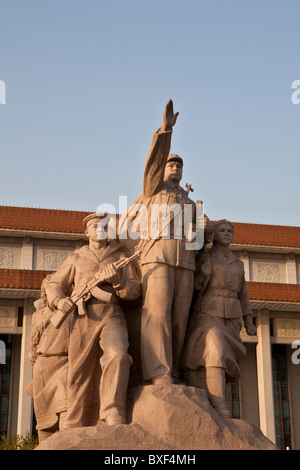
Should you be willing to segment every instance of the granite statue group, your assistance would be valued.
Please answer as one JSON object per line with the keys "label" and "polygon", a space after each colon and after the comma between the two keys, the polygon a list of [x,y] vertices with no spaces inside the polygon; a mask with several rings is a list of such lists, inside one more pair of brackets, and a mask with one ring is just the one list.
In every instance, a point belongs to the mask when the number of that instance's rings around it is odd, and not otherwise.
{"label": "granite statue group", "polygon": [[[33,364],[33,379],[27,390],[33,397],[40,441],[60,430],[85,426],[126,424],[126,407],[128,386],[132,363],[136,360],[129,352],[130,338],[127,318],[122,305],[141,299],[135,314],[140,317],[139,352],[142,385],[184,385],[204,389],[213,408],[224,418],[229,417],[225,401],[225,383],[240,377],[239,362],[246,352],[240,337],[242,324],[250,336],[256,333],[249,302],[243,264],[230,250],[234,235],[234,225],[225,219],[212,223],[206,215],[202,215],[203,244],[195,248],[184,229],[184,208],[188,206],[192,219],[192,228],[196,228],[197,204],[189,198],[189,186],[186,191],[180,185],[184,161],[177,154],[170,154],[172,131],[178,116],[173,110],[173,104],[170,99],[164,110],[162,125],[154,135],[145,166],[142,192],[134,206],[144,209],[149,231],[137,240],[136,256],[125,262],[132,253],[124,241],[103,236],[103,227],[107,222],[107,214],[90,214],[83,221],[89,243],[73,252],[56,272],[46,277],[41,286],[41,298],[35,302],[35,311],[32,321],[30,358]],[[168,218],[167,231],[163,225],[161,212],[154,221],[151,212],[153,206],[172,210],[172,216]],[[95,289],[83,290],[90,280],[101,273],[101,282]],[[64,318],[58,325],[53,321],[58,312]],[[182,211],[175,216],[175,206]],[[155,226],[155,236],[150,235]]]}

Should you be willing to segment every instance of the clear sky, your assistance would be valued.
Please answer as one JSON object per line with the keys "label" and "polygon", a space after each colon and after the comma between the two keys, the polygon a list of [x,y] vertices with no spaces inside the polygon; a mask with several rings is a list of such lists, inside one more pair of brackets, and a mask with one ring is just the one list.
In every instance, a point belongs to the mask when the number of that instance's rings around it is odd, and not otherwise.
{"label": "clear sky", "polygon": [[182,184],[191,183],[194,189],[191,198],[204,200],[205,211],[212,220],[226,218],[233,221],[300,226],[300,172],[299,155],[300,133],[300,106],[292,103],[292,82],[300,79],[300,0],[4,0],[0,0],[0,79],[6,84],[6,104],[0,104],[0,145],[1,167],[0,205],[7,205],[92,211],[102,204],[112,204],[119,213],[119,196],[126,196],[129,204],[141,193],[144,164],[153,134],[162,122],[163,109],[169,98],[173,99],[175,111],[180,112],[173,134],[171,152],[179,154],[184,160],[184,174]]}

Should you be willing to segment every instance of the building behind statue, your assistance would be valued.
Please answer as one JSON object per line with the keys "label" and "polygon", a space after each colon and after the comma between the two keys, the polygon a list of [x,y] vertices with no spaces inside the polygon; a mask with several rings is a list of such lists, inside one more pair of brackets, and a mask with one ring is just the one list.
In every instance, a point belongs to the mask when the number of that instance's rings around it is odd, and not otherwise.
{"label": "building behind statue", "polygon": [[[227,404],[233,418],[241,418],[259,427],[266,436],[281,448],[300,449],[300,235],[300,227],[251,224],[234,222],[235,236],[231,249],[244,263],[246,280],[257,329],[257,336],[248,336],[242,332],[242,338],[247,350],[247,358],[241,363],[242,378],[239,384],[227,385]],[[33,303],[40,295],[40,285],[46,274],[57,270],[71,252],[86,243],[82,222],[89,212],[40,209],[0,206],[0,434],[16,432],[21,435],[34,429],[34,415],[31,397],[23,391],[31,380],[32,366],[28,359],[31,318],[34,310]]]}

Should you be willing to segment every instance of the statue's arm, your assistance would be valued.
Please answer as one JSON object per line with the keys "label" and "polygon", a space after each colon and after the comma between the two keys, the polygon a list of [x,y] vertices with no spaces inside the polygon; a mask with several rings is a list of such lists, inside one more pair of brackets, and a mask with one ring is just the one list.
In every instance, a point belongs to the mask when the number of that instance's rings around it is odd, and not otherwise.
{"label": "statue's arm", "polygon": [[203,293],[210,279],[212,272],[212,265],[209,253],[203,252],[199,253],[196,257],[196,268],[194,282],[194,286],[195,290],[200,292]]}
{"label": "statue's arm", "polygon": [[243,276],[242,287],[240,291],[238,296],[241,304],[242,312],[244,323],[245,328],[248,335],[255,335],[256,333],[256,328],[253,322],[253,316],[249,300],[249,298],[247,286],[245,278],[245,276]]}
{"label": "statue's arm", "polygon": [[46,294],[48,302],[51,308],[58,309],[62,307],[62,303],[59,304],[60,301],[64,299],[71,307],[72,301],[65,294],[65,292],[68,292],[72,286],[74,282],[75,272],[75,267],[74,256],[72,255],[68,258],[67,258],[60,268],[52,276],[46,287]]}
{"label": "statue's arm", "polygon": [[126,266],[121,269],[121,275],[119,285],[115,285],[113,286],[117,295],[121,298],[128,300],[135,300],[142,296],[142,286],[141,281],[134,264],[130,264]]}
{"label": "statue's arm", "polygon": [[163,121],[161,126],[153,136],[152,143],[145,164],[143,184],[143,194],[148,197],[150,197],[155,194],[160,190],[164,176],[164,171],[168,155],[169,155],[171,144],[172,129],[176,122],[179,113],[178,112],[174,114],[172,100],[169,100],[165,108],[163,116]]}
{"label": "statue's arm", "polygon": [[153,136],[151,146],[147,158],[144,171],[143,186],[143,194],[148,197],[150,197],[158,192],[161,188],[164,176],[164,170],[166,163],[167,157],[169,153],[171,144],[171,139],[172,131],[165,132],[161,132],[160,128]]}

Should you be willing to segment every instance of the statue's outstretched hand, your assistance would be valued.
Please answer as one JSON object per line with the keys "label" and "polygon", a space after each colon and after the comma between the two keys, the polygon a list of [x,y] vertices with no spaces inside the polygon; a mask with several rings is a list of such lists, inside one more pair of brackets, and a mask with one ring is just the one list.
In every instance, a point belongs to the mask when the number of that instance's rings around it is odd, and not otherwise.
{"label": "statue's outstretched hand", "polygon": [[163,116],[163,123],[161,127],[162,132],[163,131],[170,131],[175,124],[178,116],[179,112],[174,113],[173,106],[173,101],[170,99],[166,105],[165,108]]}

